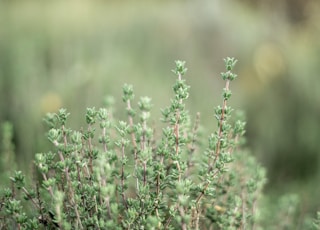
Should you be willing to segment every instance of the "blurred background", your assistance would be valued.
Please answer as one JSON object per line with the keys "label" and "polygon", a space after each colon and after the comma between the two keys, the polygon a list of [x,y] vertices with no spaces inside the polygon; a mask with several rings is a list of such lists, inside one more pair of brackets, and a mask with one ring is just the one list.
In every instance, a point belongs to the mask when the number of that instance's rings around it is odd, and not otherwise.
{"label": "blurred background", "polygon": [[[160,117],[160,108],[167,106],[172,93],[171,86],[175,80],[170,70],[174,67],[174,60],[185,60],[189,70],[186,77],[192,88],[188,107],[194,117],[198,110],[201,114],[203,127],[215,127],[212,108],[220,102],[223,83],[219,75],[224,69],[223,57],[236,57],[239,61],[235,71],[240,76],[231,86],[233,93],[231,104],[234,108],[245,110],[247,119],[247,145],[250,150],[268,170],[268,183],[265,190],[265,194],[275,197],[288,193],[296,193],[300,196],[299,216],[313,215],[316,210],[320,210],[320,75],[320,4],[318,0],[250,0],[108,1],[10,1],[0,0],[0,123],[10,122],[12,126],[2,125],[3,129],[12,129],[17,167],[26,172],[30,171],[34,153],[47,151],[50,146],[44,134],[46,130],[41,118],[48,112],[54,112],[63,106],[71,113],[70,126],[75,127],[84,124],[85,107],[102,106],[105,95],[113,95],[116,100],[116,114],[123,116],[123,106],[121,97],[123,83],[133,84],[137,98],[148,95],[153,98],[154,107],[152,111],[154,117]],[[3,141],[0,146],[2,153],[9,147]],[[0,171],[4,171],[13,165],[2,165]]]}

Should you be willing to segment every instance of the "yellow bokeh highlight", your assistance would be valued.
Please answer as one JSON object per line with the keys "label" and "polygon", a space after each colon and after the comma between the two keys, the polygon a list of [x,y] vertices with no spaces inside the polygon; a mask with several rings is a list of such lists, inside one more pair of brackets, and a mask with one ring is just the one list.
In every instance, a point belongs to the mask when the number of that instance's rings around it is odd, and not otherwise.
{"label": "yellow bokeh highlight", "polygon": [[268,82],[276,77],[282,76],[285,71],[286,67],[285,61],[283,55],[278,46],[273,43],[269,42],[265,42],[257,48],[254,54],[253,61],[253,65],[255,69],[260,80],[264,82]]}
{"label": "yellow bokeh highlight", "polygon": [[54,92],[46,92],[42,97],[40,102],[41,112],[45,114],[45,113],[56,112],[62,107],[62,100],[58,93]]}

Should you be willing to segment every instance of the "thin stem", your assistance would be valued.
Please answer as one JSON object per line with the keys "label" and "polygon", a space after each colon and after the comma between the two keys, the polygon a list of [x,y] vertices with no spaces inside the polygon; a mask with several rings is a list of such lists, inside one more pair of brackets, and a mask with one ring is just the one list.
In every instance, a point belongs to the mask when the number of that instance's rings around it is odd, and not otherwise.
{"label": "thin stem", "polygon": [[[142,133],[141,150],[144,151],[145,151],[147,147],[146,138],[147,124],[145,120],[144,119],[142,126]],[[143,182],[144,186],[146,186],[147,180],[147,160],[143,160],[143,172],[144,170],[143,177]]]}
{"label": "thin stem", "polygon": [[[156,188],[157,198],[159,196],[160,192],[160,182],[161,184],[160,180],[161,181],[160,177],[160,173],[158,173],[157,178],[156,184]],[[160,165],[163,165],[164,157],[165,156],[161,156],[160,161]]]}
{"label": "thin stem", "polygon": [[[80,217],[79,211],[78,210],[77,203],[75,201],[74,196],[74,192],[72,187],[71,180],[69,174],[69,169],[67,166],[65,169],[65,173],[67,181],[67,183],[69,190],[70,198],[71,202],[74,206],[75,214],[76,212],[77,221],[80,227],[80,229],[83,229],[82,223]],[[64,125],[62,126],[63,136],[64,143],[65,149],[67,146],[67,136],[66,134]],[[64,162],[64,157],[60,150],[58,153],[62,162]]]}
{"label": "thin stem", "polygon": [[200,114],[199,111],[196,115],[195,124],[192,130],[192,138],[190,150],[190,154],[192,154],[195,150],[195,146],[197,139],[197,133],[199,128],[200,120]]}
{"label": "thin stem", "polygon": [[[108,215],[108,217],[111,218],[110,202],[110,198],[108,196],[106,197],[100,198],[100,204],[102,204],[102,198],[104,201],[107,209]],[[104,175],[100,175],[100,188],[106,186],[106,177]],[[104,126],[102,129],[102,137],[105,141],[106,139],[106,129]],[[108,150],[107,144],[104,140],[103,145],[104,152],[107,152]],[[80,182],[80,177],[79,180]]]}
{"label": "thin stem", "polygon": [[144,186],[146,186],[147,182],[147,165],[146,161],[143,161],[143,171],[144,169],[143,182]]}
{"label": "thin stem", "polygon": [[[176,122],[174,126],[175,144],[175,153],[178,157],[180,149],[179,147],[180,143],[180,138],[179,134],[180,130],[180,124],[179,126],[180,120],[180,110],[177,110],[176,113]],[[176,165],[179,172],[178,181],[182,180],[181,179],[181,168],[179,162],[180,161],[176,161]],[[182,79],[182,77],[180,73],[178,73],[178,80],[181,81]],[[180,99],[179,102],[180,106],[182,103],[182,99]]]}
{"label": "thin stem", "polygon": [[192,169],[194,163],[192,161],[192,156],[196,148],[197,134],[199,128],[200,120],[200,115],[199,111],[196,115],[195,125],[194,126],[192,130],[192,138],[191,143],[189,149],[189,158],[187,162],[187,171],[185,173],[185,177],[188,177],[191,169]]}
{"label": "thin stem", "polygon": [[122,145],[122,152],[121,150],[122,158],[121,173],[121,196],[126,209],[128,209],[128,207],[125,196],[124,191],[124,182],[125,178],[124,169],[124,165],[125,151],[125,147],[123,143]]}
{"label": "thin stem", "polygon": [[[50,192],[51,197],[54,197],[53,190],[52,192],[52,188],[50,185],[48,188],[49,194]],[[47,181],[48,180],[46,174],[44,173],[42,173],[42,175],[45,181]]]}
{"label": "thin stem", "polygon": [[[205,185],[203,190],[202,190],[200,194],[197,198],[195,203],[197,206],[204,195],[205,192],[210,184],[209,180]],[[216,171],[212,177],[214,178],[216,176],[219,171]]]}
{"label": "thin stem", "polygon": [[88,128],[89,137],[88,139],[89,155],[89,166],[91,176],[93,173],[93,158],[92,154],[93,154],[92,142],[92,138],[89,136],[91,136],[90,133],[92,131],[91,129],[91,125],[89,125]]}
{"label": "thin stem", "polygon": [[183,207],[180,206],[179,209],[180,216],[182,217],[181,229],[183,230],[187,230],[187,225],[183,219],[185,216],[185,212],[183,208]]}
{"label": "thin stem", "polygon": [[25,187],[23,187],[21,188],[26,195],[39,210],[40,210],[40,206],[39,205],[33,198],[30,194]]}
{"label": "thin stem", "polygon": [[245,193],[243,189],[242,189],[241,193],[242,207],[241,206],[242,216],[240,229],[245,229],[246,225],[246,216],[245,212],[246,208],[245,201]]}
{"label": "thin stem", "polygon": [[[208,171],[210,172],[214,166],[216,162],[219,157],[221,150],[221,140],[223,136],[223,123],[225,119],[225,112],[227,105],[227,99],[224,99],[223,102],[222,110],[221,115],[219,122],[218,140],[216,147],[215,156],[214,162],[213,163],[210,167]],[[228,90],[229,90],[229,88],[230,80],[227,80],[226,83],[225,89]]]}
{"label": "thin stem", "polygon": [[[171,222],[173,217],[171,214],[167,220],[166,225],[165,223],[164,229],[167,229]],[[177,210],[178,206],[177,204],[174,210],[174,212]]]}
{"label": "thin stem", "polygon": [[[137,149],[137,144],[136,139],[135,132],[132,131],[131,133],[132,145],[133,143],[134,159],[135,163],[134,168],[134,175],[138,174],[137,173],[138,164]],[[133,119],[132,114],[131,116],[129,112],[128,117],[129,125],[131,129],[133,129],[134,123],[133,124]],[[127,100],[127,111],[132,111],[131,101],[129,100]],[[136,188],[139,192],[139,180],[140,179],[136,178]]]}
{"label": "thin stem", "polygon": [[[102,132],[102,137],[105,141],[106,135],[106,129],[107,128],[103,127]],[[104,140],[103,145],[104,152],[107,152],[108,150],[107,144]]]}
{"label": "thin stem", "polygon": [[[160,187],[161,183],[160,173],[158,173],[156,179],[156,200],[159,201],[160,201],[160,196],[159,198],[160,193],[160,189],[161,191]],[[159,211],[158,208],[158,204],[155,209],[156,216],[160,219]],[[163,154],[160,158],[160,165],[163,165],[164,158]]]}

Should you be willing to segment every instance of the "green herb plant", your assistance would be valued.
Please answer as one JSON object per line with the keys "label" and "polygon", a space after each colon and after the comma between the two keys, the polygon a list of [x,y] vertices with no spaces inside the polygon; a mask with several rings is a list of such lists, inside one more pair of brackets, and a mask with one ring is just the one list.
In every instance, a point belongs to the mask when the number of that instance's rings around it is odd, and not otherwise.
{"label": "green herb plant", "polygon": [[233,71],[237,60],[233,58],[225,58],[226,71],[221,74],[225,84],[222,95],[222,104],[214,108],[213,121],[213,129],[207,140],[200,136],[200,113],[190,115],[186,108],[186,101],[189,96],[189,88],[184,77],[187,71],[184,61],[176,61],[176,66],[173,72],[177,79],[173,87],[174,92],[170,105],[162,111],[163,130],[156,129],[151,115],[152,103],[150,97],[142,97],[134,107],[134,93],[132,85],[123,85],[123,99],[126,108],[127,120],[118,120],[114,117],[112,104],[100,109],[88,108],[85,116],[87,127],[74,130],[68,128],[67,123],[70,114],[63,108],[56,113],[47,115],[45,120],[49,127],[47,138],[54,145],[51,152],[36,153],[34,161],[39,177],[31,184],[27,184],[26,179],[21,171],[17,171],[10,177],[11,185],[3,190],[0,199],[0,229],[183,229],[259,229],[259,203],[262,188],[266,181],[264,169],[243,148],[245,122],[233,115],[233,110],[228,104],[232,95],[230,84],[238,77]]}

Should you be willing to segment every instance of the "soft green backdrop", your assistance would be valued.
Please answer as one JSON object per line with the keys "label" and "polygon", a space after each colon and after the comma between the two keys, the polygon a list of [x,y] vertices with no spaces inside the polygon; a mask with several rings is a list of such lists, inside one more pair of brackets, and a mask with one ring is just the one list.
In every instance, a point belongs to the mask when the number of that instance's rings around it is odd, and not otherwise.
{"label": "soft green backdrop", "polygon": [[186,77],[192,88],[188,107],[194,116],[198,110],[202,117],[202,126],[214,129],[213,107],[220,101],[222,82],[219,75],[224,69],[222,58],[234,55],[239,61],[236,71],[240,77],[232,86],[234,96],[232,102],[234,108],[246,110],[248,124],[247,128],[248,146],[251,150],[268,169],[269,183],[265,191],[276,196],[289,192],[299,193],[301,200],[301,215],[320,209],[319,195],[320,191],[320,77],[320,5],[318,0],[298,1],[264,1],[201,0],[197,1],[0,1],[0,122],[9,121],[13,124],[17,164],[25,171],[30,170],[34,153],[47,150],[49,146],[44,134],[45,130],[42,119],[45,113],[54,111],[63,106],[71,112],[70,125],[74,127],[84,124],[85,107],[101,106],[105,95],[113,95],[116,99],[116,113],[122,116],[121,86],[125,83],[133,84],[137,97],[148,95],[153,98],[153,114],[160,118],[160,109],[166,106],[171,95],[171,86],[174,80],[171,70],[176,59],[186,60],[189,71]]}

